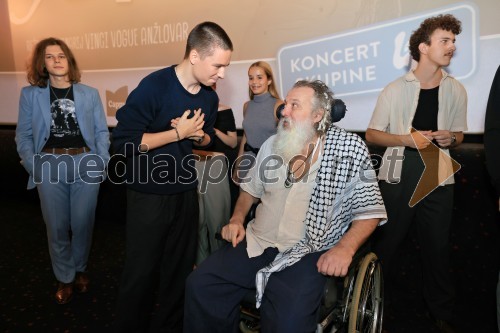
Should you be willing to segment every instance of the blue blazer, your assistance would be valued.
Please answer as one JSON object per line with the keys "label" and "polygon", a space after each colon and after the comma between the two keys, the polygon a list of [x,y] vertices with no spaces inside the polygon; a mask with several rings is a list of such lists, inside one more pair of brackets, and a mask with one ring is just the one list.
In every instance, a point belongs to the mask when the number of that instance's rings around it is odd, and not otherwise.
{"label": "blue blazer", "polygon": [[[21,158],[21,163],[30,175],[27,188],[31,189],[35,187],[33,179],[33,156],[41,152],[50,135],[51,116],[50,109],[50,91],[49,86],[43,88],[36,86],[22,87],[19,105],[19,112],[15,138],[18,153]],[[91,151],[90,153],[99,155],[104,161],[106,166],[109,160],[109,131],[107,125],[106,117],[98,91],[94,88],[78,83],[72,85],[75,105],[75,111],[80,131],[87,145]]]}

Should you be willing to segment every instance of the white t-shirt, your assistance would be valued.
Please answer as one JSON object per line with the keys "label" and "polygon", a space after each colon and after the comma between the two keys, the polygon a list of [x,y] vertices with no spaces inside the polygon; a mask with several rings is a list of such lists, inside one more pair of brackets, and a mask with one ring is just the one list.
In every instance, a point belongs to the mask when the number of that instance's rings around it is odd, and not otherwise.
{"label": "white t-shirt", "polygon": [[308,174],[288,188],[284,185],[287,175],[287,165],[272,155],[272,147],[276,136],[274,135],[264,142],[257,156],[256,162],[248,174],[249,181],[241,184],[241,189],[255,197],[260,198],[261,202],[256,209],[255,219],[249,222],[246,230],[247,250],[249,257],[260,256],[267,247],[276,247],[281,252],[295,245],[305,234],[305,219],[320,163],[321,155],[311,166]]}

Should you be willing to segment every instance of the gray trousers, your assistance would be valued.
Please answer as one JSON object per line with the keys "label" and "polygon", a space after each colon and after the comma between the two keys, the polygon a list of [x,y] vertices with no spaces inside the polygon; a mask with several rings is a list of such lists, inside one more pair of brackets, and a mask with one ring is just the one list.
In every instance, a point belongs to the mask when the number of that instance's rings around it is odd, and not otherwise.
{"label": "gray trousers", "polygon": [[199,183],[198,187],[199,209],[200,213],[198,233],[198,247],[196,261],[197,266],[207,257],[226,242],[215,239],[215,234],[221,231],[222,227],[228,223],[230,217],[231,201],[229,185],[227,174],[227,164],[224,156],[215,156],[204,160],[198,161],[195,164],[198,174],[198,179]]}

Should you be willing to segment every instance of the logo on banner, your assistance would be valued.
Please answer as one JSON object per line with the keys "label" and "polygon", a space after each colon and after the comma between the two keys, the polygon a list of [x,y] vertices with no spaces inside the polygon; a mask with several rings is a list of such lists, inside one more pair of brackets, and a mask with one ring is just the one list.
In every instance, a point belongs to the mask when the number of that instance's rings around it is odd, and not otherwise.
{"label": "logo on banner", "polygon": [[458,35],[456,43],[457,49],[451,64],[446,70],[457,79],[464,79],[472,75],[476,69],[477,53],[478,49],[477,44],[479,37],[477,11],[473,4],[464,3],[440,8],[435,10],[355,30],[311,40],[288,45],[279,50],[277,59],[280,79],[281,94],[284,95],[293,85],[297,81],[302,79],[323,81],[335,92],[336,96],[353,95],[380,91],[389,83],[401,76],[411,68],[411,59],[408,48],[409,40],[412,32],[417,29],[422,21],[429,17],[441,14],[452,14],[462,22],[462,33]]}
{"label": "logo on banner", "polygon": [[108,117],[114,117],[116,116],[116,112],[120,107],[124,105],[128,95],[128,86],[124,86],[113,92],[106,90],[106,113]]}

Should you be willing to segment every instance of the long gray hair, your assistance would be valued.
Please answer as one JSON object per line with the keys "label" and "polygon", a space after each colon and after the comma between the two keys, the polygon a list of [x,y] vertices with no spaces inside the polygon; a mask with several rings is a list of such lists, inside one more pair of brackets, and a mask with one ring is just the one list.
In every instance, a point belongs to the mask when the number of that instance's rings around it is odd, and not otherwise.
{"label": "long gray hair", "polygon": [[324,111],[323,116],[317,124],[316,131],[322,136],[328,129],[332,123],[331,115],[331,111],[335,101],[333,92],[330,89],[326,84],[319,80],[310,81],[306,80],[300,80],[294,84],[293,88],[306,87],[313,89],[314,93],[312,104],[312,108],[314,113],[316,113],[322,110]]}

